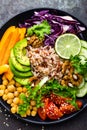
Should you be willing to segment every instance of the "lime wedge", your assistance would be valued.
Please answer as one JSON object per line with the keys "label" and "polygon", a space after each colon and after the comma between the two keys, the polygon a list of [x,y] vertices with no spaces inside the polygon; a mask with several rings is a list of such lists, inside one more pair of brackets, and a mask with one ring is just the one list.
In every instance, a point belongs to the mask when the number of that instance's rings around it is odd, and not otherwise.
{"label": "lime wedge", "polygon": [[65,59],[69,59],[71,55],[73,56],[78,55],[81,49],[81,43],[79,38],[75,35],[70,33],[65,33],[67,34],[60,35],[57,39],[55,43],[55,48],[56,52],[60,57]]}

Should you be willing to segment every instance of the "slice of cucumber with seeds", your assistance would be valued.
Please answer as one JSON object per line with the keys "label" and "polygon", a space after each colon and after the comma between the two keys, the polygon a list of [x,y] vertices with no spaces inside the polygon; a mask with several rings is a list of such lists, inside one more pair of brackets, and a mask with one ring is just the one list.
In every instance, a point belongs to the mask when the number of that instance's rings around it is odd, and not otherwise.
{"label": "slice of cucumber with seeds", "polygon": [[85,81],[87,81],[87,72],[84,76]]}
{"label": "slice of cucumber with seeds", "polygon": [[87,81],[84,86],[78,89],[76,96],[80,98],[81,97],[85,96],[87,93]]}
{"label": "slice of cucumber with seeds", "polygon": [[87,48],[87,41],[81,40],[80,39],[81,43],[81,46]]}
{"label": "slice of cucumber with seeds", "polygon": [[87,48],[81,47],[81,52],[80,50],[79,56],[85,56],[83,57],[87,58]]}
{"label": "slice of cucumber with seeds", "polygon": [[79,89],[83,87],[85,85],[85,81],[83,77],[82,83],[78,86]]}

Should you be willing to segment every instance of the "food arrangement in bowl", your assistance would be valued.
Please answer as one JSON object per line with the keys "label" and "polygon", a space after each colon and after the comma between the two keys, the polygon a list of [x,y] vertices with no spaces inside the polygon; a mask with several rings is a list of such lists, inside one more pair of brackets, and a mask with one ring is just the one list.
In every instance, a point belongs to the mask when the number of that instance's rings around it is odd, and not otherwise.
{"label": "food arrangement in bowl", "polygon": [[[58,15],[57,9],[57,14],[49,9],[43,9],[41,10],[33,10],[32,15],[22,21],[18,22],[16,25],[12,23],[13,24],[9,26],[5,29],[0,42],[0,72],[1,76],[0,95],[2,101],[9,105],[8,106],[11,112],[12,113],[17,115],[23,119],[27,121],[33,122],[32,120],[38,120],[39,123],[44,122],[53,122],[57,121],[57,122],[67,116],[79,111],[83,108],[84,104],[83,99],[87,92],[87,42],[83,35],[82,35],[86,29],[86,27],[82,25],[79,21],[74,18],[66,13],[64,15],[61,13]],[[38,115],[38,119],[37,118]]]}

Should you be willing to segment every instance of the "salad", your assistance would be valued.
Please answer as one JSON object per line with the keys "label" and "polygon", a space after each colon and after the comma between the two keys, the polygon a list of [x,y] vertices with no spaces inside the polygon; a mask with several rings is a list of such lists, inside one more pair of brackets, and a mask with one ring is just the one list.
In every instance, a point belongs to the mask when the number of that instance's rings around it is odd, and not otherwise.
{"label": "salad", "polygon": [[0,41],[0,75],[2,75],[2,82],[0,86],[0,96],[3,100],[9,104],[11,112],[14,114],[16,113],[23,117],[31,116],[35,117],[37,114],[43,120],[49,119],[52,120],[56,120],[61,118],[65,115],[70,114],[74,112],[79,110],[83,105],[83,104],[80,98],[85,96],[87,93],[87,41],[83,40],[78,37],[81,32],[85,30],[77,20],[69,16],[60,16],[52,14],[47,10],[43,10],[38,12],[34,12],[34,15],[23,23],[19,23],[18,27],[14,26],[10,26],[5,32],[2,37]]}

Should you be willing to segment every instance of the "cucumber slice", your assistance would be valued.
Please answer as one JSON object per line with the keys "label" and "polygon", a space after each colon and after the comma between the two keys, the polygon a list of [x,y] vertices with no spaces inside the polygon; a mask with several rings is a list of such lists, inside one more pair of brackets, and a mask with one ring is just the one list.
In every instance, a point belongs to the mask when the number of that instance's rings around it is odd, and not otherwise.
{"label": "cucumber slice", "polygon": [[80,55],[85,57],[86,59],[87,57],[87,48],[81,47],[81,52],[80,50],[79,57]]}
{"label": "cucumber slice", "polygon": [[84,86],[82,88],[78,89],[76,96],[78,97],[82,97],[86,95],[87,93],[87,81]]}
{"label": "cucumber slice", "polygon": [[81,41],[81,46],[87,48],[87,42],[83,40],[79,40]]}
{"label": "cucumber slice", "polygon": [[85,81],[83,77],[82,83],[78,86],[78,88],[82,88],[85,84]]}
{"label": "cucumber slice", "polygon": [[87,81],[87,72],[84,76],[85,81]]}
{"label": "cucumber slice", "polygon": [[81,64],[85,64],[86,63],[86,59],[83,55],[79,55],[79,57],[81,60]]}

